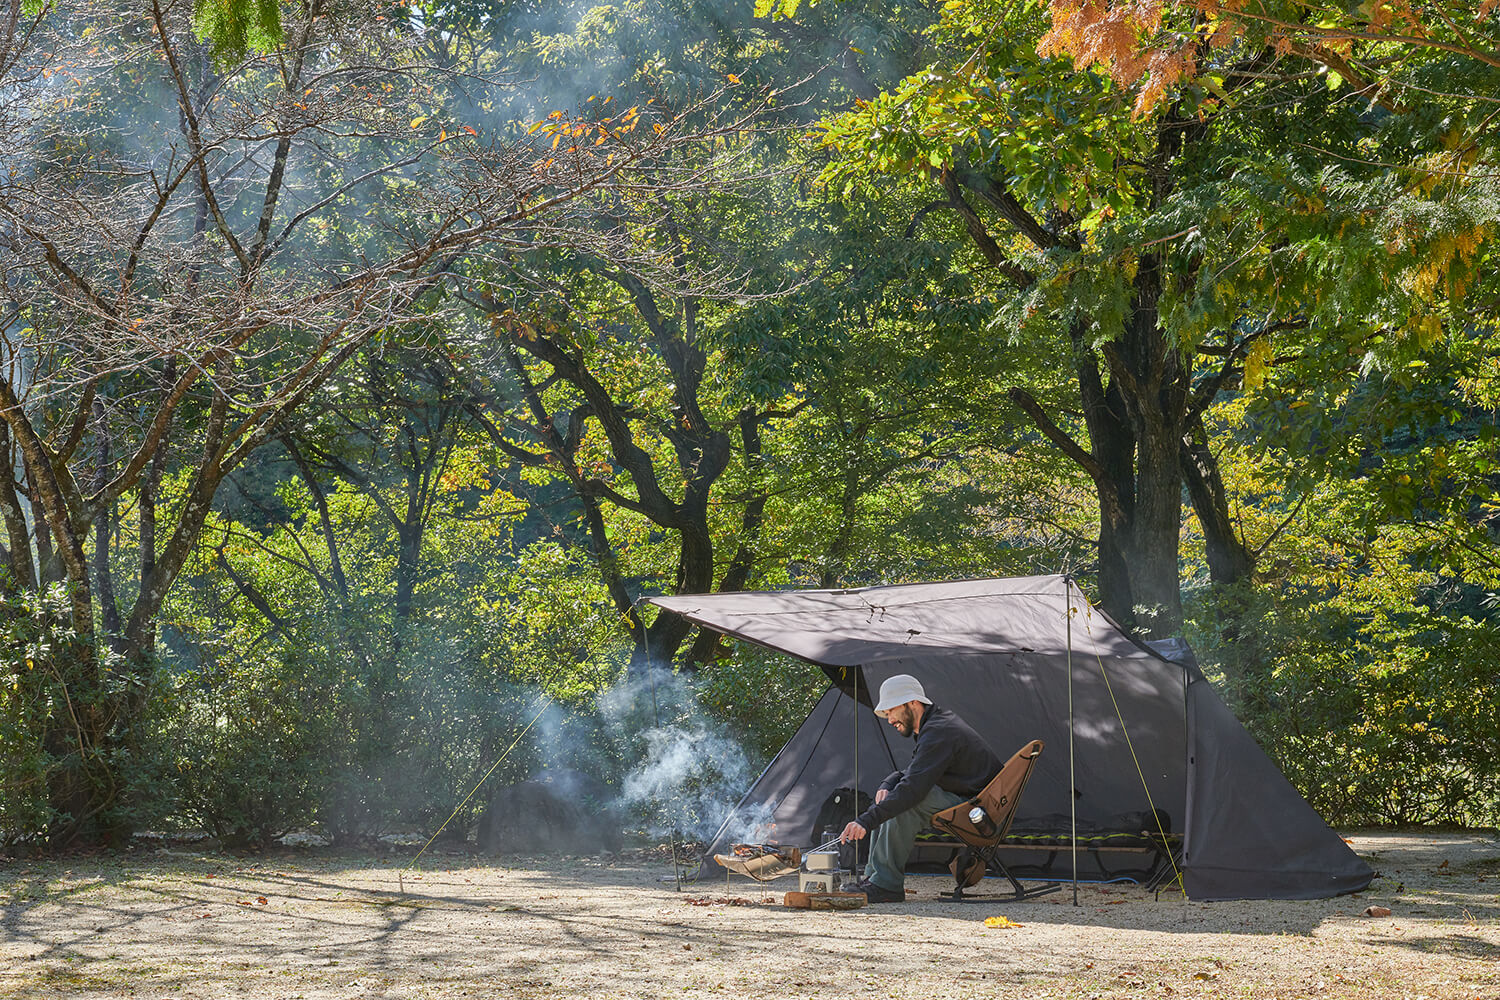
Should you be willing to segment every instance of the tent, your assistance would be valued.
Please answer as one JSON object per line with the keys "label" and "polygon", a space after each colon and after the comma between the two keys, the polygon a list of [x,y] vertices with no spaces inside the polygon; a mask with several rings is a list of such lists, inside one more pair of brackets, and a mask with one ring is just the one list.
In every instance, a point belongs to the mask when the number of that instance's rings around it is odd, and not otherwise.
{"label": "tent", "polygon": [[915,674],[933,701],[955,711],[983,736],[1002,759],[1030,739],[1047,743],[1018,811],[1012,831],[1036,831],[1067,843],[1068,876],[1079,858],[1078,877],[1109,874],[1107,857],[1086,847],[1113,833],[1158,828],[1173,837],[1184,890],[1191,899],[1318,898],[1363,890],[1375,874],[1298,794],[1223,703],[1188,655],[1159,652],[1132,640],[1084,598],[1069,577],[1041,576],[817,591],[750,592],[650,598],[649,602],[705,627],[819,664],[834,685],[728,818],[707,853],[771,829],[776,843],[812,846],[818,811],[838,788],[872,792],[885,775],[910,758],[908,742],[872,717],[869,692],[894,673]]}

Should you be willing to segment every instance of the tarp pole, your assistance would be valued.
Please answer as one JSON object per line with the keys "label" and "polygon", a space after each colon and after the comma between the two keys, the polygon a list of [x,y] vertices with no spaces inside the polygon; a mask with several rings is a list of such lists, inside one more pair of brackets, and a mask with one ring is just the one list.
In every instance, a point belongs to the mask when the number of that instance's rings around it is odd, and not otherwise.
{"label": "tarp pole", "polygon": [[[850,819],[857,820],[859,815],[860,773],[859,735],[862,718],[861,706],[858,700],[858,692],[862,668],[856,666],[854,676],[854,711],[852,715],[854,727],[854,792],[851,798],[851,804],[854,814]],[[853,859],[851,865],[851,874],[858,876],[858,841],[853,846]],[[814,835],[821,841],[823,835],[821,830]]]}
{"label": "tarp pole", "polygon": [[1075,742],[1072,654],[1072,578],[1065,575],[1065,607],[1067,650],[1066,662],[1069,733],[1069,769],[1073,906],[1079,906],[1078,893],[1078,850],[1076,814],[1077,791],[1076,787]]}
{"label": "tarp pole", "polygon": [[[1192,747],[1191,716],[1189,704],[1190,688],[1192,681],[1189,667],[1185,663],[1180,665],[1182,669],[1183,685],[1183,753],[1185,786],[1184,795],[1183,837],[1181,855],[1185,868],[1188,858],[1188,844],[1186,836],[1188,813],[1185,803],[1191,794],[1191,787],[1195,772]],[[1178,868],[1176,873],[1178,886],[1182,895],[1182,919],[1185,923],[1188,918],[1188,898],[1186,893],[1185,872]],[[1158,900],[1162,888],[1158,884],[1157,895]],[[1170,845],[1166,845],[1168,852],[1170,859]]]}

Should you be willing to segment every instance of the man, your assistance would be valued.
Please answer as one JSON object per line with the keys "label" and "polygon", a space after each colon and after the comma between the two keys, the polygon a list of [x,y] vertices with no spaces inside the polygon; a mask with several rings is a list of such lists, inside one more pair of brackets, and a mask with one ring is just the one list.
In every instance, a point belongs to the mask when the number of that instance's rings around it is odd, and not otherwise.
{"label": "man", "polygon": [[844,828],[840,841],[861,840],[873,829],[874,834],[864,878],[853,887],[864,892],[871,903],[904,902],[904,871],[918,833],[929,825],[932,815],[976,795],[1004,766],[976,732],[951,712],[933,704],[915,677],[899,673],[882,682],[875,711],[901,734],[917,741],[909,768],[892,773],[881,783],[872,805]]}

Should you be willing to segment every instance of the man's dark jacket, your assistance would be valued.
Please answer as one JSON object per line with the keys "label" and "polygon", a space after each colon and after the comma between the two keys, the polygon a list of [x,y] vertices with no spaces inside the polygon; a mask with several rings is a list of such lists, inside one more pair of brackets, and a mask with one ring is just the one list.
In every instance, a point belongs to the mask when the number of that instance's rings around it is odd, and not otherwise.
{"label": "man's dark jacket", "polygon": [[916,737],[913,756],[907,770],[894,772],[883,781],[880,787],[890,793],[883,801],[872,805],[856,819],[867,831],[920,803],[934,785],[964,797],[974,796],[998,773],[1004,763],[989,748],[975,730],[951,712],[936,705],[928,705]]}

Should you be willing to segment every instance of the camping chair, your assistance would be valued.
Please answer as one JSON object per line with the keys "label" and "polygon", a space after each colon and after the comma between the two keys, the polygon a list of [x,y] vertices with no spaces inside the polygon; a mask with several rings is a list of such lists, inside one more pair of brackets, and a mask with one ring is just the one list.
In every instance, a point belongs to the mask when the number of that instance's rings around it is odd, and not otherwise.
{"label": "camping chair", "polygon": [[1033,740],[1016,752],[984,789],[971,799],[934,814],[931,821],[934,827],[956,837],[965,844],[949,866],[957,882],[951,897],[954,901],[965,901],[964,890],[980,883],[989,867],[994,865],[1010,882],[1015,892],[1008,898],[1017,900],[1059,891],[1062,883],[1052,882],[1026,888],[1014,877],[996,855],[996,848],[1006,836],[1012,821],[1022,792],[1044,744],[1042,740]]}

